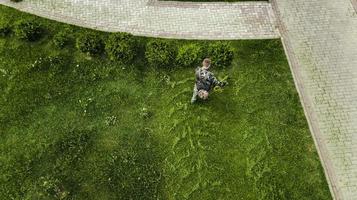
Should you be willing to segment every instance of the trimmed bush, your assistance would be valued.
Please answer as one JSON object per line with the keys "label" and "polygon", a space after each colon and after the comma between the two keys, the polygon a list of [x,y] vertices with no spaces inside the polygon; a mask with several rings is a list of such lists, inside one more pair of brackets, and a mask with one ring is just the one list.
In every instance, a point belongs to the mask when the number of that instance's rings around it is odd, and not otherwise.
{"label": "trimmed bush", "polygon": [[34,41],[39,40],[42,34],[42,30],[41,25],[34,20],[29,20],[21,20],[16,23],[15,28],[15,35],[21,39],[29,41]]}
{"label": "trimmed bush", "polygon": [[77,38],[76,45],[79,50],[84,53],[91,55],[101,54],[103,52],[104,48],[104,44],[102,38],[97,34],[89,32],[82,34]]}
{"label": "trimmed bush", "polygon": [[11,31],[11,27],[10,27],[9,23],[0,23],[0,37],[4,37],[10,34]]}
{"label": "trimmed bush", "polygon": [[176,59],[177,63],[182,66],[187,67],[196,67],[196,65],[199,65],[203,58],[202,48],[200,45],[193,43],[191,44],[187,44],[181,47],[178,52]]}
{"label": "trimmed bush", "polygon": [[56,34],[53,38],[53,43],[56,47],[61,48],[62,48],[69,44],[71,40],[70,34],[68,30],[63,30],[65,31],[61,31]]}
{"label": "trimmed bush", "polygon": [[147,43],[146,49],[145,56],[150,66],[161,67],[168,67],[172,66],[172,64],[175,58],[176,50],[175,45],[174,45],[170,42],[166,40],[154,39]]}
{"label": "trimmed bush", "polygon": [[234,56],[234,50],[230,45],[230,43],[226,42],[215,42],[217,43],[210,44],[208,47],[208,57],[210,57],[212,61],[212,65],[216,67],[220,67],[221,68],[230,66]]}
{"label": "trimmed bush", "polygon": [[131,34],[125,33],[117,33],[110,35],[110,36],[106,43],[106,51],[110,59],[124,63],[131,63],[136,55],[137,54],[136,47],[137,43],[135,38]]}

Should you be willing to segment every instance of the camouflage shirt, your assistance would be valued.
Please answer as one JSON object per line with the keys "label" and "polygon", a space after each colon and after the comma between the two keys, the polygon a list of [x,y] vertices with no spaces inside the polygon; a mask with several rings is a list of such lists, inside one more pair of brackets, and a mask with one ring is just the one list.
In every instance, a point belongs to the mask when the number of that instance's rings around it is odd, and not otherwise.
{"label": "camouflage shirt", "polygon": [[213,87],[217,85],[221,85],[221,82],[217,80],[217,79],[212,72],[208,71],[208,70],[201,67],[197,67],[195,72],[196,78],[196,86],[198,91],[204,89],[202,90],[210,91]]}

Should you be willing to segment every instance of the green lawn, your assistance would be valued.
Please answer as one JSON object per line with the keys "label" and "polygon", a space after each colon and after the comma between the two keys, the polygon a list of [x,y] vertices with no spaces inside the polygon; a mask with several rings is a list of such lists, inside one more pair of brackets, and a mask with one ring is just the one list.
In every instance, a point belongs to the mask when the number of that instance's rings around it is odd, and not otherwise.
{"label": "green lawn", "polygon": [[[54,33],[67,27],[75,37],[86,30],[40,18],[32,18],[43,23],[47,31],[43,38],[36,42],[25,42],[12,35],[0,39],[0,199],[166,199],[218,200],[277,199],[331,199],[329,191],[320,162],[307,125],[280,40],[236,41],[231,42],[236,51],[232,66],[225,69],[213,69],[217,76],[229,75],[229,85],[220,93],[215,91],[208,102],[190,105],[193,83],[194,68],[159,69],[147,66],[143,54],[137,57],[135,64],[125,65],[109,61],[105,55],[91,58],[79,52],[73,45],[61,50],[54,47],[52,40]],[[60,63],[40,71],[32,71],[27,68],[41,57],[45,59],[49,56],[57,56],[63,59]],[[12,23],[21,18],[34,17],[0,5],[0,22],[8,21]],[[172,41],[179,45],[198,41]],[[143,44],[151,38],[138,38]],[[104,39],[108,33],[101,33]],[[198,43],[212,43],[207,40]]]}

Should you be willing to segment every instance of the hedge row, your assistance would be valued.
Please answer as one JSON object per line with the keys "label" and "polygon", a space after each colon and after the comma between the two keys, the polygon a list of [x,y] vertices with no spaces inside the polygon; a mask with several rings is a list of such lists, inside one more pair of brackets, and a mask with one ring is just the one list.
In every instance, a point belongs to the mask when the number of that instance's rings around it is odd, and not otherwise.
{"label": "hedge row", "polygon": [[[214,42],[207,45],[203,43],[192,42],[182,45],[177,45],[173,40],[155,39],[151,39],[147,42],[127,33],[111,33],[107,39],[103,39],[101,34],[91,31],[85,31],[76,36],[75,45],[78,50],[90,56],[100,55],[105,52],[111,60],[120,62],[124,64],[129,64],[133,63],[139,54],[141,49],[145,49],[145,58],[149,65],[155,67],[170,67],[174,66],[193,67],[197,67],[204,58],[209,57],[212,61],[212,65],[219,67],[225,67],[230,65],[234,56],[233,49],[228,42]],[[44,34],[44,28],[34,20],[21,20],[16,22],[13,31],[18,38],[28,41],[35,41],[40,39]],[[53,44],[59,48],[63,48],[74,40],[71,28],[62,30],[53,36]],[[0,24],[0,36],[6,36],[12,32],[12,27],[8,24]]]}
{"label": "hedge row", "polygon": [[30,20],[18,20],[12,27],[9,23],[3,22],[0,23],[0,36],[3,37],[8,35],[13,31],[18,38],[29,41],[35,41],[39,39],[42,35],[43,31],[41,26],[40,24]]}

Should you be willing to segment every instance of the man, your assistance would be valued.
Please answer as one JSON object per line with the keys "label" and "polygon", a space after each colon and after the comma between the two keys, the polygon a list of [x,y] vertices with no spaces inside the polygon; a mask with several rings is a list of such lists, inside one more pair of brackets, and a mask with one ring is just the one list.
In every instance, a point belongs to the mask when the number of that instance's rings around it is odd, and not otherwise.
{"label": "man", "polygon": [[209,71],[209,69],[211,65],[211,60],[207,58],[203,60],[202,67],[197,67],[196,71],[195,72],[196,80],[191,101],[191,103],[192,103],[196,102],[197,98],[198,97],[204,100],[208,99],[208,96],[211,89],[218,85],[218,86],[222,87],[227,83],[225,82],[221,82],[217,80],[213,73]]}

